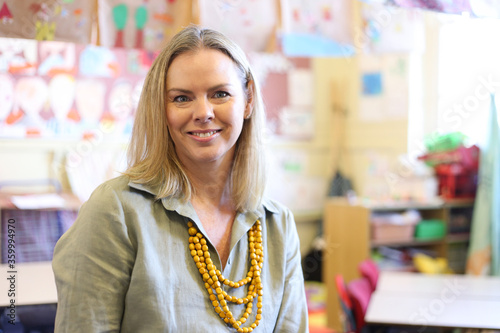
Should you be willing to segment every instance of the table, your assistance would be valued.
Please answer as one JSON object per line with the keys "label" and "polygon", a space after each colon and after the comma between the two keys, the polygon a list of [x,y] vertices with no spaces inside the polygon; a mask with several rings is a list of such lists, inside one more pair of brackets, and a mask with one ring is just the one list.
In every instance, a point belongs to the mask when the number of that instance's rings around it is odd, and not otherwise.
{"label": "table", "polygon": [[397,325],[464,328],[487,329],[500,329],[500,278],[488,276],[481,277],[465,275],[427,275],[416,273],[383,271],[379,278],[376,291],[372,294],[365,318],[366,322],[370,324],[382,324]]}
{"label": "table", "polygon": [[11,288],[10,284],[9,277],[15,276],[15,306],[26,305],[51,304],[57,303],[57,293],[54,276],[50,262],[34,262],[32,263],[22,263],[16,264],[14,271],[5,264],[0,265],[0,307],[9,306],[12,298],[8,295]]}

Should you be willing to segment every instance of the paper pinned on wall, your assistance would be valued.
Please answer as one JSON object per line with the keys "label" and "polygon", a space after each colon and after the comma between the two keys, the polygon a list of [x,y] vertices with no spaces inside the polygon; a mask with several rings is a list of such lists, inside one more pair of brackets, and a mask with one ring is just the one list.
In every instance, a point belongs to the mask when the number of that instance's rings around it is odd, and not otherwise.
{"label": "paper pinned on wall", "polygon": [[346,0],[318,0],[314,1],[292,0],[282,0],[283,24],[283,28],[284,32],[282,40],[284,53],[290,56],[351,56],[354,51],[352,47],[353,43],[352,22],[352,1]]}
{"label": "paper pinned on wall", "polygon": [[34,40],[7,38],[0,38],[0,73],[6,73],[28,75],[34,75],[36,72],[38,52],[37,51],[37,42]]}
{"label": "paper pinned on wall", "polygon": [[403,56],[388,56],[384,58],[385,83],[386,91],[387,91],[385,103],[386,113],[389,118],[407,118],[409,105],[409,87],[408,64],[408,58]]}
{"label": "paper pinned on wall", "polygon": [[261,0],[245,1],[223,0],[218,1],[208,0],[200,0],[199,4],[200,8],[200,24],[205,27],[214,29],[220,31],[236,42],[245,52],[255,52],[274,51],[271,44],[274,37],[275,31],[277,24],[278,13],[275,0]]}
{"label": "paper pinned on wall", "polygon": [[151,51],[158,51],[180,28],[188,25],[190,21],[190,1],[154,1],[132,0],[98,0],[98,16],[100,37],[101,45],[108,47],[120,47],[140,49]]}
{"label": "paper pinned on wall", "polygon": [[361,81],[360,102],[360,107],[359,116],[361,120],[368,121],[380,121],[402,119],[407,117],[409,105],[409,88],[408,65],[408,57],[404,55],[391,55],[375,56],[365,55],[360,58]]}
{"label": "paper pinned on wall", "polygon": [[378,53],[409,52],[423,52],[425,45],[425,30],[424,17],[422,13],[416,10],[406,10],[391,6],[386,6],[374,3],[367,4],[363,2],[362,7],[362,17],[364,30],[362,35],[368,42],[364,43],[364,51]]}
{"label": "paper pinned on wall", "polygon": [[312,111],[312,107],[286,107],[281,110],[279,117],[279,132],[281,136],[285,138],[302,140],[307,139],[312,139],[314,136],[314,114]]}
{"label": "paper pinned on wall", "polygon": [[300,68],[289,71],[288,75],[289,105],[292,106],[307,106],[311,107],[314,103],[314,76],[311,69],[303,69]]}
{"label": "paper pinned on wall", "polygon": [[38,75],[48,75],[53,76],[62,73],[74,74],[76,72],[75,61],[75,44],[56,41],[47,41],[39,44],[39,51],[40,63],[38,67]]}

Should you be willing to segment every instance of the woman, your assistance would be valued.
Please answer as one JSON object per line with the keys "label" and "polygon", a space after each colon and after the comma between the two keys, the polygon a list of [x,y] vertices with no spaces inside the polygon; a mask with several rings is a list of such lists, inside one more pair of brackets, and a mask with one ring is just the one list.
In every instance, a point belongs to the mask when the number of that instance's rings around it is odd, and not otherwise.
{"label": "woman", "polygon": [[260,135],[264,114],[260,93],[244,54],[238,46],[219,33],[190,26],[177,34],[156,59],[146,78],[137,113],[129,153],[130,166],[124,175],[100,185],[81,209],[77,221],[56,245],[53,263],[59,298],[55,332],[291,332],[307,332],[307,314],[297,232],[291,212],[277,203],[263,197],[264,169]]}

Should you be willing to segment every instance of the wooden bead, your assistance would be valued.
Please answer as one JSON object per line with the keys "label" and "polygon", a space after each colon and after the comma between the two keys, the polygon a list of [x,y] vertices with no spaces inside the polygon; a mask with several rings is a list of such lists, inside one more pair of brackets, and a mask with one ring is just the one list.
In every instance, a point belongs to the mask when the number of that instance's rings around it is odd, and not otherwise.
{"label": "wooden bead", "polygon": [[[262,242],[261,223],[258,219],[248,232],[248,246],[250,261],[250,268],[245,277],[237,282],[232,281],[226,278],[222,275],[221,271],[217,269],[210,257],[207,241],[191,221],[188,222],[189,246],[189,250],[204,282],[204,285],[209,295],[209,298],[216,312],[226,324],[230,324],[239,332],[251,332],[258,326],[259,322],[262,318],[262,305],[263,285],[260,278],[260,272],[263,266],[263,255],[264,257]],[[227,285],[233,288],[238,288],[249,283],[246,297],[240,298],[229,295],[221,288],[222,284]],[[235,319],[226,302],[247,305],[240,320]],[[252,312],[254,298],[258,298],[256,319],[250,326],[242,328],[241,325],[246,323]]]}

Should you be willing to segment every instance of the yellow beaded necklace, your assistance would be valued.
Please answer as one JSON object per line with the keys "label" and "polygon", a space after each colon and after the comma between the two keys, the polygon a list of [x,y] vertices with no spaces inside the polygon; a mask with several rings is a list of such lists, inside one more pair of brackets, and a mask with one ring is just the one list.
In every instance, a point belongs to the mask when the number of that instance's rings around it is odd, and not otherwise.
{"label": "yellow beaded necklace", "polygon": [[[225,323],[230,324],[239,332],[251,332],[258,326],[259,322],[262,318],[262,306],[263,286],[260,276],[263,265],[262,227],[258,219],[248,233],[248,243],[250,255],[251,266],[246,278],[236,282],[231,281],[223,276],[220,270],[216,268],[211,259],[206,240],[192,222],[188,222],[189,244],[189,248],[194,261],[202,277],[210,299],[214,308],[217,313]],[[249,283],[247,296],[243,298],[228,295],[221,287],[221,283],[233,288],[238,288]],[[237,321],[228,307],[227,302],[239,304],[246,304],[246,309],[241,318]],[[257,312],[255,321],[249,327],[240,327],[245,323],[252,312],[253,301],[257,297]]]}

